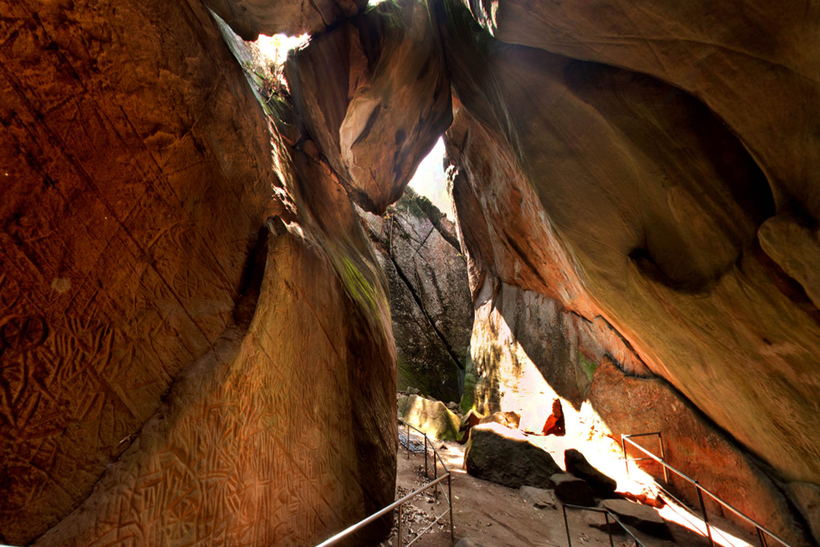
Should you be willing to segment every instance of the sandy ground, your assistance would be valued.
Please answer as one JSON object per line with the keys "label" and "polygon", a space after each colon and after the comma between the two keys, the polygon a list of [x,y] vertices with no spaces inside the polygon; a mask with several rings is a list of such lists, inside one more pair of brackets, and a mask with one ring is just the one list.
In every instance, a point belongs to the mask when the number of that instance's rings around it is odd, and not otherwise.
{"label": "sandy ground", "polygon": [[[554,508],[539,509],[525,501],[516,490],[468,476],[463,467],[464,447],[454,442],[435,441],[435,447],[452,473],[455,542],[466,537],[486,547],[541,546],[567,547],[567,535],[560,503]],[[646,546],[686,545],[692,547],[709,547],[709,542],[703,535],[689,529],[703,524],[681,507],[666,506],[661,513],[668,523],[675,541],[662,541],[632,529]],[[411,541],[438,516],[446,512],[448,503],[440,491],[438,500],[427,490],[405,505],[402,518],[403,547]],[[622,461],[612,447],[603,443],[604,449],[593,454],[594,446],[587,443],[581,449],[591,462],[618,480],[621,491],[625,485],[634,493],[647,492],[649,479],[644,473],[632,471],[632,481],[626,478]],[[412,444],[419,452],[413,453],[400,446],[398,456],[397,499],[421,487],[424,483],[424,459],[420,436],[411,433]],[[568,511],[568,522],[573,546],[606,546],[610,544],[609,536],[603,528],[603,515],[586,512]],[[433,528],[412,543],[421,547],[443,547],[451,545],[449,517],[445,515]],[[753,538],[724,520],[710,517],[718,527],[729,532],[718,538],[717,544],[727,547],[746,547]],[[551,452],[558,465],[563,465],[563,451],[574,440],[551,438],[533,438]],[[613,547],[627,547],[633,545],[632,539],[621,531],[613,535]],[[392,537],[381,544],[385,547],[398,547],[395,527]],[[428,459],[429,477],[433,476],[432,459]],[[673,523],[678,520],[690,528]],[[447,490],[446,480],[442,485]]]}

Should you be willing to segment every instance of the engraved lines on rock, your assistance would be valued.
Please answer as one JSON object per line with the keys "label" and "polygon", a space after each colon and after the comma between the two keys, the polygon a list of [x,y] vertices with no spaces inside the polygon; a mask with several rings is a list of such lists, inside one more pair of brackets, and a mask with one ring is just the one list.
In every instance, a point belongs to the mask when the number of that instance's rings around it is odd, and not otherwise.
{"label": "engraved lines on rock", "polygon": [[[107,401],[118,402],[131,412],[133,419],[140,420],[140,413],[133,405],[130,398],[120,385],[111,379],[118,372],[110,367],[118,332],[108,325],[100,325],[69,317],[52,324],[49,339],[34,351],[22,353],[11,359],[4,359],[3,373],[0,377],[0,393],[3,397],[3,410],[19,441],[40,437],[48,430],[53,434],[62,434],[66,424],[70,422],[82,422],[89,419],[97,422],[99,442],[114,441],[128,428],[125,423],[105,433],[98,429],[102,426],[101,413]],[[139,389],[146,386],[137,384],[130,389]],[[47,423],[54,421],[53,425],[46,427]]]}
{"label": "engraved lines on rock", "polygon": [[[158,498],[169,491],[188,492],[192,496],[219,500],[208,514],[197,513],[197,530],[206,530],[207,535],[224,533],[236,538],[259,534],[260,515],[271,521],[274,507],[279,507],[279,517],[267,525],[275,539],[277,534],[298,535],[299,527],[281,528],[296,515],[302,530],[315,519],[324,524],[333,507],[322,495],[331,465],[304,465],[305,458],[294,454],[306,455],[316,447],[309,439],[303,448],[296,433],[289,441],[265,433],[274,417],[259,409],[277,409],[277,418],[284,414],[292,422],[290,431],[305,432],[320,419],[300,410],[297,400],[308,395],[299,391],[288,390],[293,407],[281,400],[279,405],[259,402],[258,397],[272,397],[284,387],[261,390],[255,388],[286,372],[259,363],[259,349],[248,347],[257,336],[249,336],[245,342],[244,352],[229,385],[221,385],[202,404],[201,410],[183,419],[166,449],[153,459],[161,463],[160,468],[142,477],[143,485],[151,490],[146,501],[134,504],[131,511],[149,511],[149,521],[165,527],[160,517],[172,503],[181,511],[189,504],[186,500]],[[175,479],[189,482],[169,484],[163,482],[163,477],[170,468],[176,469]],[[297,513],[301,501],[314,508],[314,514]],[[293,384],[298,385],[312,380],[306,370]],[[291,503],[283,507],[276,502],[285,491]],[[336,452],[327,454],[325,461],[342,460]],[[259,495],[259,487],[269,492],[271,484],[280,486],[269,494]],[[265,340],[279,345],[282,341],[267,334]],[[172,533],[184,534],[189,528],[185,525]],[[157,463],[139,466],[142,469],[157,467]],[[237,476],[250,478],[230,483]],[[126,515],[118,519],[133,522],[132,518]],[[321,500],[325,506],[324,512],[316,504]],[[133,495],[140,497],[140,485]],[[260,313],[269,305],[263,303]],[[314,487],[306,490],[306,482]],[[167,526],[177,526],[173,520]]]}
{"label": "engraved lines on rock", "polygon": [[[74,168],[94,194],[100,199],[107,209],[108,216],[117,219],[114,208],[107,202],[91,178],[83,169],[77,160],[68,153],[65,144],[47,125],[48,119],[45,125],[48,140],[60,150],[68,161]],[[28,106],[29,111],[37,113],[36,110],[28,99],[20,82],[15,81],[10,72],[6,70],[2,70],[7,79],[12,85],[12,87],[18,95],[20,100]],[[127,147],[127,144],[120,133],[116,130],[113,124],[95,99],[88,99],[93,101],[96,107],[95,111],[106,121],[112,133],[117,136],[115,140]],[[222,268],[221,264],[214,258],[214,262],[218,267],[215,273],[220,274],[221,281],[225,282],[227,288],[231,286],[227,281],[227,276]],[[158,182],[163,181],[167,186],[167,180],[164,179],[161,167],[154,161],[154,166],[157,172],[153,178]],[[210,247],[202,241],[198,248],[202,249],[207,253],[211,253]],[[123,225],[124,220],[119,221],[121,229],[125,231],[126,236],[130,235],[128,229]],[[64,63],[70,67],[70,64],[63,58],[62,54],[58,54],[59,62]],[[139,138],[129,120],[128,127]],[[82,89],[83,96],[88,93],[88,89]],[[143,142],[142,147],[146,153],[149,153]],[[47,34],[41,24],[40,26],[43,32]],[[124,115],[124,111],[120,108],[120,112]],[[154,262],[149,258],[149,263]],[[198,323],[191,319],[194,324]],[[130,215],[130,211],[126,216]],[[34,138],[35,142],[38,140]],[[209,338],[205,336],[206,340]]]}

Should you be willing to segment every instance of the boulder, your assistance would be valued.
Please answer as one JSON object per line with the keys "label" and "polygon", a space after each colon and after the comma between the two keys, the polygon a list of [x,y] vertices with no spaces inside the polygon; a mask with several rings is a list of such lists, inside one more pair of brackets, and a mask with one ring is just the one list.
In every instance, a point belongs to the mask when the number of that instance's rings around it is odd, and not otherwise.
{"label": "boulder", "polygon": [[504,412],[496,412],[488,416],[484,417],[480,420],[480,424],[493,423],[497,423],[502,425],[511,429],[518,429],[520,421],[520,416],[518,413],[511,411],[506,411]]}
{"label": "boulder", "polygon": [[394,2],[383,2],[313,38],[309,46],[289,56],[285,73],[296,109],[302,116],[307,130],[352,199],[366,211],[379,215],[400,198],[416,169],[452,120],[450,87],[437,22],[437,14],[426,3],[413,0],[401,0]]}
{"label": "boulder", "polygon": [[470,409],[465,416],[463,416],[459,431],[460,437],[458,442],[462,444],[467,442],[470,436],[470,432],[471,428],[479,424],[483,417],[473,409]]}
{"label": "boulder", "polygon": [[579,478],[584,479],[590,487],[594,495],[601,498],[612,496],[617,488],[617,482],[598,470],[589,463],[581,452],[575,449],[567,449],[564,454],[565,458],[565,468],[567,472],[572,474]]}
{"label": "boulder", "polygon": [[466,431],[475,426],[480,424],[484,417],[473,409],[470,409],[464,416],[462,419],[462,423],[459,431]]}
{"label": "boulder", "polygon": [[600,506],[612,512],[624,524],[635,527],[637,529],[660,539],[669,540],[673,539],[668,526],[655,509],[646,505],[631,502],[627,500],[619,499],[609,499],[603,501]]}
{"label": "boulder", "polygon": [[457,440],[459,437],[460,419],[440,401],[434,401],[415,395],[398,398],[398,407],[399,417],[406,422],[422,431],[432,438],[443,440]]}
{"label": "boulder", "polygon": [[546,509],[544,508],[556,509],[555,499],[554,498],[553,493],[548,490],[525,485],[520,487],[519,492],[520,496],[527,502],[539,509]]}
{"label": "boulder", "polygon": [[309,2],[294,2],[286,0],[265,1],[253,0],[203,0],[205,4],[218,15],[240,36],[245,40],[256,40],[259,34],[270,36],[282,33],[292,36],[308,33],[313,34],[324,31],[329,27],[354,15],[368,3],[364,0],[316,0]]}
{"label": "boulder", "polygon": [[465,464],[467,472],[475,477],[513,488],[519,488],[523,485],[534,486],[544,488],[548,486],[550,477],[561,471],[549,453],[530,443],[523,434],[497,423],[487,423],[472,427],[465,454]]}
{"label": "boulder", "polygon": [[564,503],[575,505],[591,507],[596,504],[589,486],[584,480],[567,473],[558,473],[551,476],[548,484],[549,488],[553,489],[558,499]]}

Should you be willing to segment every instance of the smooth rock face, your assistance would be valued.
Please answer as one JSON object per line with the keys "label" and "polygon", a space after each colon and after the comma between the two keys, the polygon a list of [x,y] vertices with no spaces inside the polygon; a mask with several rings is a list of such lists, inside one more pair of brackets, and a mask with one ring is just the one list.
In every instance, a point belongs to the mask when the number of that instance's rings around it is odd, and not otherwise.
{"label": "smooth rock face", "polygon": [[398,388],[402,390],[409,386],[420,388],[424,394],[446,401],[461,400],[460,382],[469,354],[469,346],[473,321],[473,305],[470,295],[465,261],[453,243],[458,243],[455,231],[431,203],[408,188],[403,196],[383,217],[362,213],[380,262],[387,276],[390,289],[392,322],[398,355]]}
{"label": "smooth rock face", "polygon": [[407,423],[417,428],[431,437],[442,440],[458,440],[461,423],[458,417],[439,401],[432,401],[417,395],[412,395],[398,398],[398,416]]}
{"label": "smooth rock face", "polygon": [[798,508],[805,521],[808,525],[814,537],[820,537],[820,486],[808,483],[793,482],[787,485],[786,490],[789,496]]}
{"label": "smooth rock face", "polygon": [[501,41],[535,47],[572,58],[599,62],[654,76],[700,98],[743,141],[769,178],[779,212],[793,208],[804,209],[817,220],[820,215],[820,135],[816,130],[820,123],[820,54],[814,44],[820,27],[820,6],[814,3],[783,6],[760,0],[715,5],[707,0],[682,3],[669,1],[639,0],[625,4],[609,0],[594,3],[572,0],[555,3],[520,0],[463,0],[480,22]]}
{"label": "smooth rock face", "polygon": [[367,211],[381,215],[388,205],[398,200],[419,164],[452,120],[451,97],[434,10],[428,9],[426,2],[405,0],[396,3],[385,2],[313,39],[308,47],[289,58],[286,74],[297,109],[303,116],[307,130],[356,202]]}
{"label": "smooth rock face", "polygon": [[[713,93],[732,106],[731,114],[650,76],[524,47],[504,45],[476,32],[454,9],[443,30],[450,76],[458,100],[453,125],[448,131],[448,155],[467,182],[453,186],[463,232],[476,269],[491,272],[503,282],[553,295],[569,310],[591,320],[598,315],[619,332],[654,373],[665,378],[744,448],[770,464],[778,480],[820,483],[820,448],[816,355],[820,354],[820,329],[817,313],[798,277],[790,279],[776,262],[793,263],[792,272],[806,271],[813,255],[793,259],[812,237],[817,184],[808,183],[820,171],[811,167],[817,158],[816,133],[809,137],[804,121],[791,124],[806,105],[816,104],[813,82],[805,81],[790,108],[778,98],[778,124],[789,124],[789,152],[773,157],[783,142],[759,125],[755,108],[737,108],[759,89],[773,90],[762,84],[782,68],[740,65],[731,72],[748,83],[730,89],[719,75],[702,80],[696,94]],[[789,213],[792,206],[802,209],[804,233],[777,236],[795,244],[773,260],[761,249],[757,232],[772,215]],[[540,206],[547,221],[541,235],[518,222]],[[546,265],[567,262],[555,276]],[[558,257],[543,261],[544,248],[552,249]],[[516,248],[520,267],[509,267]],[[801,28],[796,39],[808,44]],[[768,110],[761,118],[774,119]]]}
{"label": "smooth rock face", "polygon": [[465,465],[467,472],[475,477],[513,488],[519,488],[524,485],[547,488],[551,476],[561,471],[549,453],[528,442],[527,438],[522,434],[496,423],[475,425],[470,431],[470,438],[465,453]]}
{"label": "smooth rock face", "polygon": [[[482,413],[513,411],[520,413],[520,428],[535,433],[543,433],[545,423],[554,412],[555,400],[559,400],[565,421],[574,422],[588,391],[595,365],[606,355],[618,355],[629,368],[648,374],[645,365],[604,320],[586,321],[568,312],[561,303],[544,295],[497,282],[492,274],[487,273],[483,278],[484,285],[478,296],[470,348],[473,371],[477,377],[475,389],[475,406]],[[463,235],[471,227],[462,225],[461,230]]]}

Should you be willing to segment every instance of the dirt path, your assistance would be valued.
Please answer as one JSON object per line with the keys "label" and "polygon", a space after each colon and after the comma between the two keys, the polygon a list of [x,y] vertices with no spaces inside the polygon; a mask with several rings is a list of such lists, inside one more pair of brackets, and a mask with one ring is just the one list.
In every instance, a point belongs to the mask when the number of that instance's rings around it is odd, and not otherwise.
{"label": "dirt path", "polygon": [[[539,509],[524,500],[516,490],[478,479],[466,474],[463,467],[464,447],[454,442],[435,441],[436,448],[452,473],[455,541],[468,538],[486,547],[567,547],[567,537],[560,503],[556,503],[556,508]],[[447,509],[446,500],[441,494],[437,501],[428,491],[419,495],[406,505],[403,511],[403,547]],[[568,520],[573,547],[609,547],[609,536],[603,528],[603,515],[568,510]],[[397,499],[424,485],[424,457],[422,451],[411,453],[402,447],[398,452]],[[663,541],[634,531],[647,547],[667,547],[673,545],[685,545],[689,547],[709,547],[709,542],[703,536],[681,526],[669,523],[675,541]],[[432,529],[412,544],[422,547],[446,547],[451,545],[449,519],[445,515]],[[717,543],[728,547],[745,547],[752,538],[725,521],[719,519],[716,525],[733,533]],[[630,547],[634,541],[621,531],[614,536],[614,547]],[[395,530],[390,539],[381,543],[385,547],[398,547]],[[674,518],[673,508],[667,507],[662,513],[665,519]],[[421,436],[413,436],[414,441],[421,441]],[[432,463],[428,475],[433,476]],[[690,516],[680,520],[694,520]]]}

